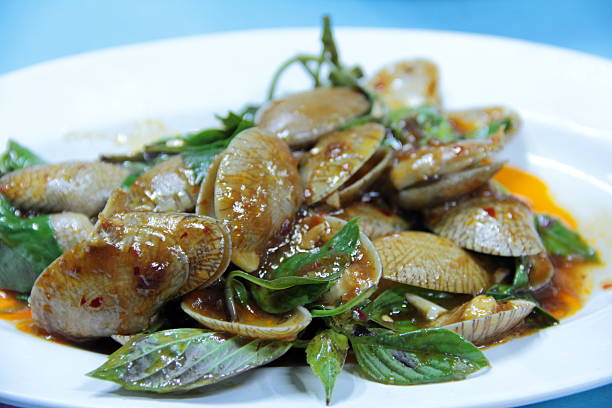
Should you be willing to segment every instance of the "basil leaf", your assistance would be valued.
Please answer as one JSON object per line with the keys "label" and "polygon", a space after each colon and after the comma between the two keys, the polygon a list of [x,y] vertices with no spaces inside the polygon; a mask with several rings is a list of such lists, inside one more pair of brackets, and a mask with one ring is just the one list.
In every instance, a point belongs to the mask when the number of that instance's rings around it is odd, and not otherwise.
{"label": "basil leaf", "polygon": [[56,240],[47,215],[30,218],[22,218],[16,215],[16,211],[7,201],[0,197],[0,288],[24,292],[29,292],[39,274],[52,262],[63,253]]}
{"label": "basil leaf", "polygon": [[329,317],[339,315],[346,312],[359,305],[367,301],[370,296],[377,290],[377,286],[372,286],[366,290],[361,293],[357,296],[345,303],[333,308],[313,309],[310,310],[312,317]]}
{"label": "basil leaf", "polygon": [[536,228],[548,253],[556,255],[567,256],[577,256],[592,262],[601,262],[595,250],[589,247],[580,235],[564,226],[560,220],[554,217],[546,215],[536,215],[535,220]]}
{"label": "basil leaf", "polygon": [[136,337],[108,357],[107,363],[86,375],[95,378],[115,382],[127,389],[141,391],[151,391],[161,393],[187,390],[218,382],[227,378],[268,363],[280,357],[292,347],[290,342],[249,339],[197,329],[184,328],[163,331]]}
{"label": "basil leaf", "polygon": [[390,112],[385,120],[387,127],[393,129],[395,134],[401,133],[406,121],[414,121],[417,127],[417,134],[420,145],[424,146],[431,140],[435,139],[444,142],[450,142],[462,139],[460,134],[455,132],[449,120],[441,114],[437,108],[425,105],[415,108],[407,107]]}
{"label": "basil leaf", "polygon": [[324,330],[311,339],[306,348],[306,356],[307,362],[316,376],[320,378],[325,388],[326,400],[328,406],[331,400],[336,379],[342,370],[348,352],[349,346],[347,337],[332,330]]}
{"label": "basil leaf", "polygon": [[200,184],[206,176],[211,165],[216,155],[225,150],[226,146],[222,147],[217,147],[199,151],[190,151],[181,153],[185,165],[194,172],[195,178],[195,184]]}
{"label": "basil leaf", "polygon": [[25,147],[10,139],[7,144],[7,149],[0,157],[0,174],[6,173],[25,168],[30,166],[47,163],[43,159]]}
{"label": "basil leaf", "polygon": [[484,355],[477,347],[454,332],[445,329],[438,328],[422,330],[399,334],[370,336],[349,337],[359,365],[372,380],[386,384],[396,384],[400,385],[429,383],[464,379],[469,375],[489,365],[488,361]]}

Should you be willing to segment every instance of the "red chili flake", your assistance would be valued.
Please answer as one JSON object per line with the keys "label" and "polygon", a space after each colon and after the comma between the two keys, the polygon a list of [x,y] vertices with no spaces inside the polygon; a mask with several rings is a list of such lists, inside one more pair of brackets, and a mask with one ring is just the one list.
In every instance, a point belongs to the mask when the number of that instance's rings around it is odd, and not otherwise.
{"label": "red chili flake", "polygon": [[362,321],[367,321],[368,319],[368,317],[366,313],[360,308],[357,308],[353,310],[357,315],[358,319]]}
{"label": "red chili flake", "polygon": [[373,84],[373,88],[377,91],[379,91],[384,90],[385,86],[385,85],[384,81],[380,80],[378,80]]}
{"label": "red chili flake", "polygon": [[136,248],[134,246],[130,246],[130,249],[129,247],[128,251],[132,256],[139,257],[140,255],[140,251]]}
{"label": "red chili flake", "polygon": [[495,218],[496,214],[496,212],[494,208],[490,207],[483,208],[483,210],[491,217]]}
{"label": "red chili flake", "polygon": [[187,234],[189,233],[185,232],[179,237],[182,239],[187,237],[189,235]]}
{"label": "red chili flake", "polygon": [[612,287],[612,283],[606,283],[602,285],[602,288],[605,290],[611,289]]}
{"label": "red chili flake", "polygon": [[103,305],[103,301],[102,297],[96,297],[90,302],[89,306],[93,308],[98,308]]}
{"label": "red chili flake", "polygon": [[83,297],[81,297],[80,304],[80,306],[82,306],[86,303],[86,299],[83,295]]}
{"label": "red chili flake", "polygon": [[133,273],[135,276],[139,276],[141,275],[140,268],[138,267],[134,267],[133,269]]}

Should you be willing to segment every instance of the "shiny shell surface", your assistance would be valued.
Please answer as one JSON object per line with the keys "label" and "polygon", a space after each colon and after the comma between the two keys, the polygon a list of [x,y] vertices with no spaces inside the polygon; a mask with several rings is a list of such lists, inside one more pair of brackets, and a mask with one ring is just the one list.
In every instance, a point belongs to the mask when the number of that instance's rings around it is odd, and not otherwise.
{"label": "shiny shell surface", "polygon": [[365,96],[358,92],[347,88],[337,88],[321,87],[313,90],[295,94],[272,101],[261,109],[257,115],[256,122],[259,127],[267,130],[286,142],[289,146],[296,147],[312,144],[321,136],[337,129],[348,121],[364,114],[370,109],[370,105]]}
{"label": "shiny shell surface", "polygon": [[297,163],[286,144],[266,131],[258,128],[250,128],[235,136],[221,158],[216,175],[214,194],[214,203],[215,217],[225,223],[229,228],[233,246],[232,262],[250,273],[259,267],[261,253],[267,248],[269,242],[282,228],[290,223],[303,199],[303,191],[297,168]]}
{"label": "shiny shell surface", "polygon": [[323,137],[318,142],[301,161],[300,173],[304,186],[305,203],[310,206],[322,200],[338,189],[354,175],[374,154],[380,145],[386,132],[381,124],[367,123],[362,125],[355,126],[343,131],[334,132]]}
{"label": "shiny shell surface", "polygon": [[13,205],[22,209],[29,209],[47,212],[54,212],[69,211],[83,214],[87,216],[94,216],[102,209],[114,189],[120,186],[129,173],[127,169],[113,164],[98,162],[67,162],[65,163],[33,166],[6,174],[0,178],[0,193]]}
{"label": "shiny shell surface", "polygon": [[359,217],[358,223],[361,232],[372,239],[392,233],[406,230],[410,228],[410,224],[398,215],[373,204],[367,203],[354,203],[338,211],[333,213],[333,216],[349,221],[354,218]]}
{"label": "shiny shell surface", "polygon": [[484,184],[500,170],[503,166],[505,162],[495,162],[491,164],[468,169],[449,174],[434,182],[421,186],[410,187],[399,192],[397,196],[397,202],[402,208],[410,210],[424,208],[440,204],[469,193]]}
{"label": "shiny shell surface", "polygon": [[490,285],[491,279],[488,273],[466,252],[448,240],[430,233],[414,231],[405,231],[377,238],[373,242],[381,259],[383,270],[383,278],[397,282],[434,290],[457,293],[475,294],[483,291]]}
{"label": "shiny shell surface", "polygon": [[534,216],[530,209],[525,203],[513,198],[499,198],[491,196],[476,197],[462,201],[447,209],[442,208],[432,210],[427,217],[427,222],[434,232],[449,239],[461,247],[478,252],[493,255],[519,257],[517,256],[534,255],[545,251],[534,225]]}

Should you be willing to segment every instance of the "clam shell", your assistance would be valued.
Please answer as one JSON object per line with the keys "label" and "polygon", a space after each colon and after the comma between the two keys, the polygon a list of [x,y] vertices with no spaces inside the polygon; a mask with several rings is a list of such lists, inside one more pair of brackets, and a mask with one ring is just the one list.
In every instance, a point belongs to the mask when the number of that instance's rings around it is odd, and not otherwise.
{"label": "clam shell", "polygon": [[225,223],[229,228],[233,245],[232,262],[248,272],[254,271],[259,266],[261,253],[267,248],[269,242],[283,227],[291,222],[303,199],[303,192],[295,160],[285,143],[264,130],[257,128],[250,128],[235,136],[221,157],[216,175],[214,194],[214,203],[215,217]]}
{"label": "clam shell", "polygon": [[274,100],[265,106],[257,113],[256,122],[259,127],[267,130],[286,142],[290,147],[298,147],[313,143],[321,136],[337,129],[348,121],[364,114],[370,109],[370,104],[364,95],[354,90],[347,88],[337,88],[321,87],[313,90],[296,94],[280,99]]}
{"label": "clam shell", "polygon": [[546,286],[551,280],[554,275],[555,271],[554,265],[553,265],[546,252],[528,256],[530,266],[529,271],[529,287],[531,291],[536,291]]}
{"label": "clam shell", "polygon": [[120,166],[99,162],[67,162],[65,163],[33,166],[6,174],[0,178],[0,193],[13,205],[20,208],[48,212],[70,211],[83,214],[87,216],[94,216],[102,209],[114,189],[118,187],[129,174],[128,170]]}
{"label": "clam shell", "polygon": [[402,208],[410,210],[424,208],[436,205],[464,195],[474,190],[487,182],[496,173],[502,168],[505,162],[496,162],[491,164],[469,169],[446,175],[439,180],[427,185],[417,187],[413,187],[400,191],[397,196],[397,202]]}
{"label": "clam shell", "polygon": [[385,135],[385,130],[382,125],[374,123],[366,123],[343,131],[339,131],[323,136],[301,161],[303,163],[300,169],[300,173],[305,189],[305,203],[310,206],[324,199],[337,190],[355,174],[374,154],[380,145]]}
{"label": "clam shell", "polygon": [[294,310],[282,315],[272,315],[259,310],[253,314],[253,307],[248,308],[239,308],[237,322],[228,321],[224,315],[224,311],[217,310],[216,302],[210,302],[210,292],[216,289],[209,288],[193,292],[185,297],[181,304],[181,308],[190,316],[204,326],[211,329],[226,332],[245,337],[263,339],[278,339],[290,341],[295,339],[298,333],[308,326],[312,319],[308,310],[303,307],[298,307]]}
{"label": "clam shell", "polygon": [[378,93],[387,104],[389,109],[397,109],[405,107],[417,107],[423,105],[440,105],[441,101],[439,90],[439,75],[437,66],[433,63],[424,59],[413,59],[409,60],[405,60],[386,66],[376,73],[368,82],[368,86]]}
{"label": "clam shell", "polygon": [[413,231],[405,231],[375,239],[373,243],[379,254],[383,268],[383,277],[392,281],[440,291],[472,294],[481,292],[489,287],[491,279],[488,273],[472,259],[469,254],[448,240],[430,233]]}
{"label": "clam shell", "polygon": [[117,214],[111,218],[97,225],[95,233],[110,240],[118,240],[122,236],[135,236],[143,231],[165,237],[167,241],[172,241],[187,255],[189,266],[189,279],[177,293],[177,296],[213,282],[226,270],[230,262],[231,254],[231,239],[228,229],[221,223],[210,217],[179,213],[155,213],[133,212]]}
{"label": "clam shell", "polygon": [[501,150],[504,144],[503,137],[503,130],[500,129],[496,134],[486,139],[478,140],[463,140],[432,146],[426,146],[415,150],[403,151],[398,157],[390,172],[390,180],[396,189],[401,190],[419,182],[427,181],[434,177],[438,177],[458,171],[474,165],[480,162],[492,153]]}
{"label": "clam shell", "polygon": [[510,136],[516,133],[522,126],[522,122],[518,114],[514,111],[505,107],[497,106],[491,106],[493,107],[476,108],[464,110],[452,111],[448,111],[446,115],[455,130],[461,133],[468,133],[487,126],[493,122],[505,119],[509,119],[511,124],[510,128],[505,131],[506,136]]}
{"label": "clam shell", "polygon": [[433,210],[427,217],[427,223],[434,232],[449,239],[461,247],[486,254],[515,257],[536,254],[545,251],[534,225],[534,217],[528,206],[522,202],[510,197],[504,198],[499,198],[492,196],[485,196],[472,198],[461,202],[447,210],[443,211]]}
{"label": "clam shell", "polygon": [[360,217],[358,222],[361,232],[372,239],[392,233],[406,230],[410,228],[410,224],[400,216],[375,205],[368,203],[354,203],[333,214],[336,217],[349,221],[354,218]]}
{"label": "clam shell", "polygon": [[358,172],[353,175],[338,191],[339,199],[342,203],[346,203],[355,200],[362,194],[375,182],[381,177],[386,170],[390,167],[395,156],[394,150],[388,147],[380,147]]}
{"label": "clam shell", "polygon": [[505,303],[513,306],[508,310],[499,312],[486,316],[442,326],[447,329],[455,332],[476,345],[484,345],[502,337],[506,333],[523,321],[531,312],[536,305],[535,303],[525,300],[512,300]]}
{"label": "clam shell", "polygon": [[30,298],[33,319],[38,326],[51,333],[60,334],[68,338],[83,339],[105,337],[115,334],[129,335],[139,333],[147,328],[151,319],[167,301],[174,297],[189,278],[189,261],[182,249],[156,234],[141,230],[136,236],[127,237],[122,235],[112,239],[106,239],[98,236],[72,247],[45,269],[35,282]]}
{"label": "clam shell", "polygon": [[62,250],[67,251],[75,245],[88,239],[93,231],[94,228],[89,218],[82,214],[69,212],[63,212],[65,213],[54,214],[50,215],[49,220],[53,233],[54,237]]}

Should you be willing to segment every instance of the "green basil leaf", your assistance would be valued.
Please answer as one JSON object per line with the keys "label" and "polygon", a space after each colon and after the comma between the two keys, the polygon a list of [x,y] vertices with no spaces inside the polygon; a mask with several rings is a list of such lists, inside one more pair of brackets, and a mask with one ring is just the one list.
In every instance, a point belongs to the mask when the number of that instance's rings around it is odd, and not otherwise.
{"label": "green basil leaf", "polygon": [[217,147],[206,150],[194,151],[189,151],[181,153],[185,165],[194,172],[195,178],[195,184],[200,184],[206,176],[211,165],[216,155],[225,150],[226,146],[222,147]]}
{"label": "green basil leaf", "polygon": [[372,380],[386,384],[396,384],[400,385],[429,383],[464,379],[469,375],[489,365],[488,361],[484,355],[477,347],[454,332],[445,329],[426,329],[400,334],[368,336],[351,336],[350,340],[359,365]]}
{"label": "green basil leaf", "polygon": [[16,210],[0,196],[0,288],[24,292],[29,292],[39,274],[52,262],[63,253],[56,240],[47,215],[30,218],[22,218],[16,215]]}
{"label": "green basil leaf", "polygon": [[324,330],[311,339],[306,348],[306,356],[307,362],[316,376],[320,378],[325,388],[326,400],[328,406],[331,400],[336,379],[342,370],[348,352],[349,346],[347,337],[332,330]]}
{"label": "green basil leaf", "polygon": [[533,310],[527,317],[526,320],[527,325],[533,328],[544,328],[556,325],[560,323],[558,319],[556,318],[543,308],[538,305]]}
{"label": "green basil leaf", "polygon": [[10,139],[7,144],[7,149],[0,157],[0,174],[6,173],[25,168],[30,166],[47,163],[47,162],[25,147]]}
{"label": "green basil leaf", "polygon": [[589,247],[581,236],[577,233],[569,229],[558,219],[554,217],[546,215],[536,215],[535,220],[536,228],[548,253],[556,255],[567,256],[577,256],[592,262],[601,262],[595,250]]}
{"label": "green basil leaf", "polygon": [[367,301],[370,296],[377,290],[377,286],[372,286],[355,297],[347,302],[336,307],[331,308],[313,309],[310,310],[312,317],[329,317],[338,315],[342,314],[363,303]]}
{"label": "green basil leaf", "polygon": [[249,339],[197,329],[184,328],[162,331],[136,337],[108,357],[107,363],[86,375],[95,378],[115,382],[127,389],[162,393],[187,390],[218,382],[227,378],[268,363],[280,357],[291,348],[291,342]]}

